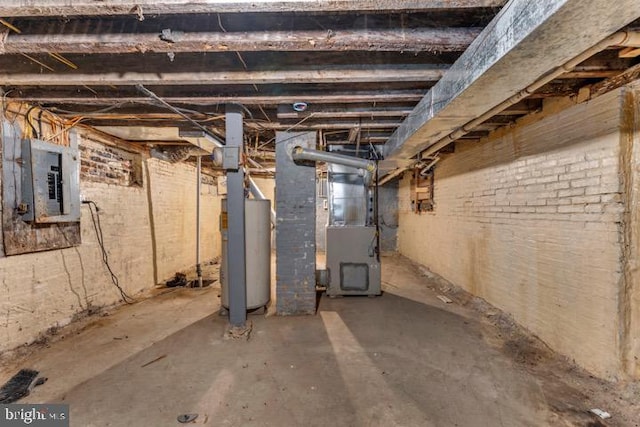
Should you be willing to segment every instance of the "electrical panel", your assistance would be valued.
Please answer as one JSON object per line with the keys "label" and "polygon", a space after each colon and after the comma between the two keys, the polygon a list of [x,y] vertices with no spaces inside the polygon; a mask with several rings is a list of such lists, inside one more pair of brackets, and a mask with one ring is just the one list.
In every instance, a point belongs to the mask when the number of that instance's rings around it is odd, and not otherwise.
{"label": "electrical panel", "polygon": [[18,208],[24,221],[40,223],[75,222],[80,220],[79,173],[79,155],[75,138],[73,136],[70,147],[62,146],[35,139],[22,139],[22,200]]}

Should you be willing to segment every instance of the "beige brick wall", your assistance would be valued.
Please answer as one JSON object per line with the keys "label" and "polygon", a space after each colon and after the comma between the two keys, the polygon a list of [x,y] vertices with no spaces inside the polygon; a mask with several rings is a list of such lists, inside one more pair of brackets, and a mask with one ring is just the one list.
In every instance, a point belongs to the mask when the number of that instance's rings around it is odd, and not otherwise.
{"label": "beige brick wall", "polygon": [[[196,179],[194,166],[182,163],[173,164],[151,158],[147,163],[150,180],[150,193],[151,197],[156,246],[157,272],[158,281],[163,281],[171,277],[177,272],[196,265],[196,248],[195,244],[196,228]],[[202,193],[201,204],[201,225],[202,229],[201,256],[202,261],[220,256],[220,244],[218,227],[220,210],[220,199],[217,195],[217,188],[213,185],[203,184],[201,188]]]}
{"label": "beige brick wall", "polygon": [[515,128],[505,136],[478,143],[457,144],[455,153],[441,160],[435,171],[435,210],[431,213],[415,214],[409,211],[409,179],[402,180],[399,198],[400,210],[399,246],[400,252],[507,312],[556,350],[569,357],[592,372],[605,377],[618,377],[622,370],[619,337],[620,284],[622,279],[620,223],[624,209],[619,173],[620,151],[620,90],[584,104],[578,105],[529,125]]}
{"label": "beige brick wall", "polygon": [[[154,286],[154,276],[161,282],[178,271],[195,265],[195,170],[193,166],[182,164],[171,164],[152,159],[145,162],[148,167],[143,177],[144,186],[127,186],[101,183],[94,180],[81,180],[81,191],[84,198],[95,201],[99,208],[105,244],[111,265],[125,291],[133,296]],[[0,301],[0,352],[32,341],[49,328],[66,324],[78,313],[90,307],[116,303],[120,298],[102,262],[88,207],[83,204],[81,224],[82,244],[73,248],[9,257],[0,257],[0,287],[2,294]],[[211,259],[219,255],[218,219],[220,203],[215,185],[202,185],[203,260]],[[95,141],[90,146],[95,149]]]}

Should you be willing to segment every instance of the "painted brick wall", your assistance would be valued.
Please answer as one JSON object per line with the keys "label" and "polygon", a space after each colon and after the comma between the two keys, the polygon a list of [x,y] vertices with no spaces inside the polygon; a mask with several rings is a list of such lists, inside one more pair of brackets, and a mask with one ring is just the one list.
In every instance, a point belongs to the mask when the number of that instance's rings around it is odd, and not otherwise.
{"label": "painted brick wall", "polygon": [[399,198],[400,215],[399,244],[400,252],[505,311],[555,349],[601,377],[618,377],[621,367],[618,331],[621,272],[620,224],[623,210],[619,165],[620,153],[620,90],[585,104],[581,104],[527,126],[516,127],[507,135],[481,142],[456,145],[456,152],[440,161],[435,170],[435,209],[433,213],[413,214],[409,208],[409,178],[402,179]]}
{"label": "painted brick wall", "polygon": [[102,144],[97,140],[91,134],[85,133],[82,143],[79,147],[81,159],[81,175],[84,181],[89,181],[126,186],[133,185],[142,185],[141,171],[139,166],[140,162],[136,158],[139,154],[131,153],[124,150]]}
{"label": "painted brick wall", "polygon": [[[157,273],[158,281],[163,281],[180,271],[195,265],[196,250],[195,246],[196,226],[196,180],[194,167],[184,163],[174,164],[151,158],[145,163],[149,173],[151,208],[153,215],[153,225],[156,245]],[[201,256],[203,260],[212,259],[220,254],[220,244],[218,227],[220,211],[220,200],[217,196],[217,188],[213,185],[202,183],[201,212],[202,236]]]}
{"label": "painted brick wall", "polygon": [[[173,165],[156,160],[140,161],[139,156],[138,167],[148,166],[142,185],[132,185],[132,179],[122,180],[124,176],[133,176],[120,166],[110,172],[117,178],[106,177],[107,184],[94,179],[90,169],[85,169],[81,179],[81,191],[84,199],[93,200],[98,205],[105,244],[111,265],[125,291],[133,296],[151,288],[158,282],[170,277],[174,272],[195,265],[195,172],[194,167],[183,164]],[[48,329],[66,324],[87,308],[117,303],[120,297],[112,283],[102,261],[88,206],[83,204],[81,223],[82,244],[74,248],[0,258],[0,352],[32,341]],[[203,185],[203,261],[219,255],[219,236],[217,231],[219,203],[215,185]],[[134,158],[138,155],[80,137],[84,160],[97,152],[110,153],[114,162],[129,161],[113,158],[122,155]],[[83,162],[83,167],[92,165]]]}
{"label": "painted brick wall", "polygon": [[305,314],[314,314],[316,306],[315,277],[316,258],[315,233],[315,166],[296,166],[289,156],[291,149],[296,146],[315,148],[316,138],[315,133],[300,133],[276,132],[276,159],[277,163],[276,186],[276,213],[277,217],[276,238],[276,305],[278,314],[284,315]]}

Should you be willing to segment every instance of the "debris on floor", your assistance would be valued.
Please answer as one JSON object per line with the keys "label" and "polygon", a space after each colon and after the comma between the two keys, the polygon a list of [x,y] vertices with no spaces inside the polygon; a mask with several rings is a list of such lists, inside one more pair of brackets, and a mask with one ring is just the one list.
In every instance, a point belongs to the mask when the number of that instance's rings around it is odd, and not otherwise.
{"label": "debris on floor", "polygon": [[242,339],[249,340],[252,329],[252,322],[248,320],[244,326],[235,326],[229,325],[226,330],[224,334],[224,340],[233,339]]}
{"label": "debris on floor", "polygon": [[0,404],[7,404],[12,403],[30,394],[31,390],[35,387],[43,384],[47,381],[47,377],[38,377],[39,371],[28,369],[22,369],[16,374],[0,388]]}
{"label": "debris on floor", "polygon": [[[202,280],[202,288],[205,288],[211,286],[217,280],[212,280],[208,279],[206,280]],[[188,287],[193,288],[200,288],[199,283],[200,282],[197,279],[189,281]]]}
{"label": "debris on floor", "polygon": [[189,414],[182,414],[177,417],[177,421],[184,424],[186,423],[190,423],[194,421],[198,418],[198,414],[196,413],[191,413]]}
{"label": "debris on floor", "polygon": [[187,283],[187,278],[186,274],[177,272],[174,277],[174,278],[166,282],[166,286],[169,287],[179,287],[186,286],[188,282]]}
{"label": "debris on floor", "polygon": [[154,363],[163,359],[167,357],[167,356],[168,355],[164,354],[140,366],[143,368]]}
{"label": "debris on floor", "polygon": [[602,419],[607,419],[611,418],[611,414],[607,412],[597,408],[593,408],[595,409],[591,409],[590,412],[596,415]]}

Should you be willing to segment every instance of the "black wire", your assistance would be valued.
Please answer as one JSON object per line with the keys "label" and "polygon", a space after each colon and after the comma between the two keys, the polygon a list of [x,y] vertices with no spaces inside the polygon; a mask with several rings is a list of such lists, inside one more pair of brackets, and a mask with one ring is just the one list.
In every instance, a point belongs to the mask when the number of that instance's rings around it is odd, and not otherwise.
{"label": "black wire", "polygon": [[38,122],[39,128],[38,139],[42,139],[43,130],[42,125],[42,118],[44,111],[43,109],[40,109],[38,116]]}
{"label": "black wire", "polygon": [[[113,271],[108,260],[108,255],[104,245],[104,239],[100,221],[98,205],[92,201],[89,200],[81,202],[90,206],[89,207],[92,221],[96,235],[102,254],[102,260],[108,270],[114,285],[118,290],[124,302],[128,304],[132,304],[136,301],[126,293],[119,284],[119,279]],[[95,216],[93,211],[92,205],[95,209]]]}
{"label": "black wire", "polygon": [[38,133],[31,120],[30,115],[31,111],[37,107],[35,106],[33,106],[27,111],[26,116],[26,120],[33,132],[33,136],[36,138],[40,138],[39,137]]}

